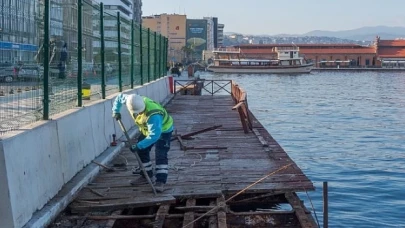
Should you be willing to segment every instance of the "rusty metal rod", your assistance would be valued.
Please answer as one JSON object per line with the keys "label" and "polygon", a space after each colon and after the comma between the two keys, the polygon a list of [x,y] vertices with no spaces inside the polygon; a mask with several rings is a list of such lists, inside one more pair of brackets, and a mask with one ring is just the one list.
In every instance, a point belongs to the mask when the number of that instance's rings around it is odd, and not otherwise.
{"label": "rusty metal rod", "polygon": [[[181,135],[182,140],[183,139],[187,139],[191,137],[192,136],[203,133],[209,131],[214,130],[218,128],[222,127],[222,125],[215,125],[215,126],[207,128],[193,132],[187,133],[189,134]],[[176,139],[178,138],[174,138],[172,139],[170,140],[172,141]]]}
{"label": "rusty metal rod", "polygon": [[228,149],[228,147],[223,147],[215,146],[209,147],[211,146],[203,147],[196,147],[190,146],[192,147],[185,146],[185,150],[193,150],[191,149],[198,150],[202,150],[217,149]]}
{"label": "rusty metal rod", "polygon": [[93,160],[92,163],[93,163],[108,170],[109,171],[114,171],[114,169],[112,168],[97,162]]}
{"label": "rusty metal rod", "polygon": [[177,135],[176,137],[178,140],[179,141],[181,150],[185,151],[186,150],[186,146],[184,144],[180,135]]}
{"label": "rusty metal rod", "polygon": [[[153,192],[156,197],[157,193],[156,190],[144,167],[142,162],[138,154],[139,153],[132,153],[134,154],[143,173],[145,178],[146,178],[153,191]],[[117,120],[123,132],[127,139],[129,146],[133,146],[130,144],[131,140],[127,131],[121,120],[122,119],[119,119]]]}

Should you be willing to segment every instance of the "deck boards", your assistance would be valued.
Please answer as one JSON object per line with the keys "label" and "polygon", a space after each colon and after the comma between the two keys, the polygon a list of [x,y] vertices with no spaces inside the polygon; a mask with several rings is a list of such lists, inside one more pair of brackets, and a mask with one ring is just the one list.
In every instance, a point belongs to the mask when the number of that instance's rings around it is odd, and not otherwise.
{"label": "deck boards", "polygon": [[[175,198],[188,197],[219,197],[225,193],[237,192],[266,175],[286,165],[291,164],[288,168],[273,175],[262,182],[247,190],[247,192],[281,192],[314,190],[313,184],[302,172],[279,145],[256,119],[252,117],[255,132],[244,133],[237,111],[230,110],[234,104],[230,96],[184,96],[178,95],[168,104],[167,109],[174,119],[176,133],[181,135],[222,124],[220,128],[193,136],[191,140],[183,139],[183,143],[188,147],[223,147],[227,149],[189,149],[182,151],[178,140],[172,140],[169,155],[169,177],[166,191],[154,196],[149,185],[132,186],[128,183],[139,175],[133,175],[131,170],[135,167],[137,163],[134,156],[128,149],[124,149],[112,163],[121,163],[124,158],[128,163],[127,167],[121,168],[115,168],[115,172],[101,172],[87,187],[80,191],[76,199],[70,206],[72,211],[115,210],[131,207],[142,207],[154,204],[158,205],[173,202]],[[154,148],[150,157],[154,159]],[[193,217],[190,212],[188,220]]]}

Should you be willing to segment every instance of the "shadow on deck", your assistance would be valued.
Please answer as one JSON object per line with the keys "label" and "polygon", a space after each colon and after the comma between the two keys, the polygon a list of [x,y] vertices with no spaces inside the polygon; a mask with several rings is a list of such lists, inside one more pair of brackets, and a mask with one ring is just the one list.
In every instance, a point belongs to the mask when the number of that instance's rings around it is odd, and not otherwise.
{"label": "shadow on deck", "polygon": [[[131,186],[129,182],[138,176],[131,172],[138,165],[135,157],[128,149],[124,149],[111,165],[115,171],[111,172],[102,171],[88,186],[82,189],[76,198],[68,207],[69,211],[58,218],[60,225],[67,224],[79,227],[248,227],[317,227],[312,216],[294,192],[315,190],[313,184],[253,115],[248,110],[246,93],[231,81],[204,81],[200,87],[202,91],[199,96],[185,95],[176,95],[166,108],[174,118],[175,130],[169,154],[169,175],[166,192],[154,196],[149,185]],[[179,80],[174,82],[174,88],[188,86],[188,82]],[[154,158],[153,149],[150,157]],[[51,227],[56,227],[57,220]],[[229,92],[233,95],[223,95]]]}

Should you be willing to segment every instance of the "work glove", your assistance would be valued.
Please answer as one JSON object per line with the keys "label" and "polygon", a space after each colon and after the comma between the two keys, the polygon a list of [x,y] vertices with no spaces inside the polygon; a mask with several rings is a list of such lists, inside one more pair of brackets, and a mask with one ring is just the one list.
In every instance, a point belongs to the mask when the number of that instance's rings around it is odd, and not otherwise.
{"label": "work glove", "polygon": [[121,114],[119,113],[113,113],[113,119],[114,117],[117,121],[120,120],[121,120]]}
{"label": "work glove", "polygon": [[135,153],[139,153],[138,152],[140,149],[136,146],[138,145],[134,144],[130,147],[131,152]]}

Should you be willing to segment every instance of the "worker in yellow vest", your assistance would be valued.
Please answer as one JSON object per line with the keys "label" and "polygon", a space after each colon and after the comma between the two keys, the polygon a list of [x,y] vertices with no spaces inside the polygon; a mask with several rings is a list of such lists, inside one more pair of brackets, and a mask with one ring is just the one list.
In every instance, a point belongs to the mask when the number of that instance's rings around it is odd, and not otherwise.
{"label": "worker in yellow vest", "polygon": [[[170,149],[170,143],[173,130],[173,119],[160,104],[147,97],[135,94],[126,95],[121,93],[116,98],[112,107],[113,118],[117,119],[121,119],[120,111],[122,104],[125,104],[135,123],[138,127],[141,134],[138,138],[138,142],[130,147],[130,150],[135,153],[138,153],[142,163],[150,178],[154,183],[153,174],[152,163],[150,159],[150,153],[151,149],[155,144],[155,168],[156,178],[155,187],[156,191],[160,192],[164,191],[164,186],[167,182],[168,170],[168,152]],[[146,184],[147,182],[142,172],[140,172],[141,177],[138,179],[130,183],[134,185],[139,184]]]}

